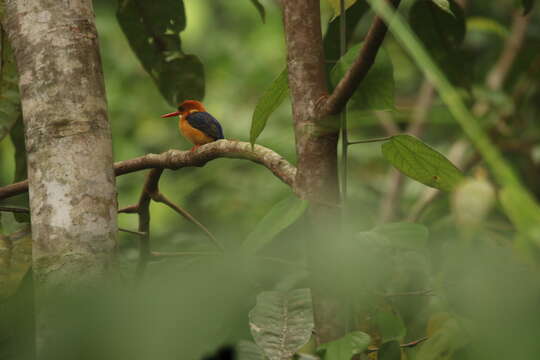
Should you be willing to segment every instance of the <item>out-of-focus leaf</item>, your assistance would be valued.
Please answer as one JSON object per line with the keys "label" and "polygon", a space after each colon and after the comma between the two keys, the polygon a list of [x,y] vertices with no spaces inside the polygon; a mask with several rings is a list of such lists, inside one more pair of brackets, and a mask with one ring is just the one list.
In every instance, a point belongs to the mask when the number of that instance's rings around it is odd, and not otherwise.
{"label": "out-of-focus leaf", "polygon": [[[348,103],[348,109],[361,111],[382,110],[390,110],[394,108],[394,86],[393,67],[390,58],[385,50],[382,47],[378,52],[374,63],[365,77],[360,84]],[[349,49],[345,55],[335,66],[331,72],[331,83],[334,88],[336,86],[357,58],[363,44],[363,42]]]}
{"label": "out-of-focus leaf", "polygon": [[292,358],[295,352],[309,341],[314,325],[311,295],[310,289],[300,289],[287,292],[275,291],[263,292],[257,296],[257,305],[249,312],[249,322],[252,335],[256,343],[264,352],[270,360],[284,360]]}
{"label": "out-of-focus leaf", "polygon": [[288,73],[286,68],[280,74],[273,82],[268,89],[266,89],[256,105],[252,118],[250,134],[250,141],[253,145],[264,129],[270,116],[279,106],[288,95],[288,78],[287,80]]}
{"label": "out-of-focus leaf", "polygon": [[522,188],[517,186],[507,185],[500,192],[500,200],[503,208],[506,214],[510,219],[520,234],[527,242],[531,242],[540,247],[540,207],[531,194],[529,194]]}
{"label": "out-of-focus leaf", "polygon": [[398,316],[388,311],[378,311],[375,318],[375,323],[377,327],[382,338],[383,343],[391,341],[398,341],[402,339],[406,334],[406,329],[402,319]]}
{"label": "out-of-focus leaf", "polygon": [[409,14],[411,27],[437,62],[449,75],[453,79],[462,82],[468,80],[463,76],[465,68],[461,62],[463,57],[459,55],[458,46],[463,42],[466,30],[464,13],[461,7],[453,0],[438,0],[437,2],[429,0],[418,0],[412,7]]}
{"label": "out-of-focus leaf", "polygon": [[451,191],[462,181],[464,177],[460,170],[441,154],[413,136],[407,135],[399,135],[391,137],[389,141],[382,145],[382,152],[384,157],[394,166],[404,174],[428,186],[447,191]]}
{"label": "out-of-focus leaf", "polygon": [[412,250],[415,249],[422,249],[426,246],[429,234],[428,228],[420,224],[405,222],[399,222],[395,223],[391,223],[380,225],[370,231],[387,239],[390,246],[399,248]]}
{"label": "out-of-focus leaf", "polygon": [[254,343],[250,341],[243,341],[239,342],[236,347],[236,360],[265,360],[265,357],[261,349]]}
{"label": "out-of-focus leaf", "polygon": [[247,237],[242,246],[245,252],[249,254],[255,253],[261,249],[271,241],[278,234],[293,223],[303,214],[307,207],[307,202],[293,195],[277,203],[264,217],[256,226],[254,230]]}
{"label": "out-of-focus leaf", "polygon": [[[341,11],[340,0],[327,0],[330,4],[334,10],[334,17],[336,17],[340,15]],[[345,9],[347,9],[353,5],[357,0],[345,0]]]}
{"label": "out-of-focus leaf", "polygon": [[343,337],[337,340],[320,345],[317,350],[320,353],[324,354],[324,360],[350,360],[352,356],[364,352],[368,347],[371,341],[370,335],[360,331],[356,331],[347,334]]}
{"label": "out-of-focus leaf", "polygon": [[21,110],[18,83],[18,74],[13,53],[6,34],[3,31],[0,33],[1,39],[0,87],[0,141],[7,135],[8,135],[21,114]]}
{"label": "out-of-focus leaf", "polygon": [[506,38],[509,34],[508,30],[505,26],[493,19],[484,17],[471,17],[467,19],[466,26],[468,31],[480,31],[485,32],[492,33],[502,38]]}
{"label": "out-of-focus leaf", "polygon": [[[325,59],[328,61],[326,65],[326,72],[329,74],[334,65],[339,59],[341,57],[340,50],[340,16],[334,17],[329,24],[323,39]],[[366,1],[358,1],[346,11],[346,39],[349,41],[357,25],[362,17],[367,11],[369,7]]]}
{"label": "out-of-focus leaf", "polygon": [[146,70],[155,82],[164,98],[173,106],[186,99],[202,99],[204,95],[204,74],[203,65],[196,56],[185,54],[181,48],[180,33],[185,29],[186,23],[184,6],[182,0],[168,0],[160,1],[159,6],[151,2],[140,0],[121,0],[117,13],[117,19],[133,50]]}
{"label": "out-of-focus leaf", "polygon": [[416,358],[418,360],[446,360],[451,359],[455,351],[462,347],[467,343],[467,339],[463,330],[459,326],[456,320],[450,318],[443,323],[421,346]]}
{"label": "out-of-focus leaf", "polygon": [[469,229],[472,227],[480,226],[484,221],[495,202],[495,190],[492,184],[483,176],[482,177],[467,179],[457,186],[452,195],[452,211],[456,222],[459,228]]}
{"label": "out-of-focus leaf", "polygon": [[382,344],[379,348],[379,350],[377,353],[377,360],[400,360],[401,358],[401,350],[399,342],[395,341],[389,341],[391,342],[386,342]]}
{"label": "out-of-focus leaf", "polygon": [[265,8],[264,7],[260,2],[259,0],[250,0],[255,7],[259,13],[260,16],[263,23],[265,22],[266,14]]}
{"label": "out-of-focus leaf", "polygon": [[27,225],[21,229],[14,232],[8,235],[0,236],[0,300],[10,296],[16,292],[25,274],[31,266],[32,252],[32,245],[30,227],[31,226]]}
{"label": "out-of-focus leaf", "polygon": [[532,9],[534,5],[534,0],[522,0],[522,3],[524,15],[527,15]]}

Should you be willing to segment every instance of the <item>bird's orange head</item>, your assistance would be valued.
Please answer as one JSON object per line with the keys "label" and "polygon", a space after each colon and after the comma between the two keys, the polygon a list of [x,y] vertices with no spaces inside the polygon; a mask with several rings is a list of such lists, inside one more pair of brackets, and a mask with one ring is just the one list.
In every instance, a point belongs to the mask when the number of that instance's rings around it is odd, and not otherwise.
{"label": "bird's orange head", "polygon": [[176,116],[184,116],[188,115],[193,112],[204,112],[206,111],[203,105],[203,104],[198,101],[194,100],[186,100],[178,106],[178,111],[162,115],[161,117],[164,118]]}

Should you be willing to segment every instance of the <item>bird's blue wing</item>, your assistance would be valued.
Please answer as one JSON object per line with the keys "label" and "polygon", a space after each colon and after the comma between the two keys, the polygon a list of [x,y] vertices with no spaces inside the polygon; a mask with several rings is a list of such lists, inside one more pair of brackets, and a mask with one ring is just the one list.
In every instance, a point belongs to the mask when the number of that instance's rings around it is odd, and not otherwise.
{"label": "bird's blue wing", "polygon": [[193,127],[201,131],[207,135],[217,140],[219,139],[223,139],[224,137],[222,128],[219,122],[213,116],[206,112],[194,112],[186,117],[187,122]]}

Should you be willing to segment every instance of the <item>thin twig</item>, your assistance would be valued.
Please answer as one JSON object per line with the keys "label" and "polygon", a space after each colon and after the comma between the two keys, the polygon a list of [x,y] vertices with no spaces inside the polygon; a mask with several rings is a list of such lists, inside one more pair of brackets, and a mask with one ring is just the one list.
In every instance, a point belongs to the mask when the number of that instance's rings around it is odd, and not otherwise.
{"label": "thin twig", "polygon": [[193,256],[216,256],[223,255],[223,253],[221,252],[214,252],[192,251],[186,251],[184,252],[151,252],[151,257],[154,258],[165,258],[172,257]]}
{"label": "thin twig", "polygon": [[378,142],[387,141],[391,139],[390,135],[389,137],[385,137],[368,139],[355,141],[352,141],[348,143],[349,145],[360,144]]}
{"label": "thin twig", "polygon": [[146,233],[138,231],[131,230],[119,227],[118,230],[119,231],[124,232],[135,235],[140,236],[146,236]]}
{"label": "thin twig", "polygon": [[[402,344],[400,344],[400,348],[409,348],[414,347],[427,340],[429,338],[427,337],[423,337],[419,339],[408,343]],[[371,348],[373,349],[369,349],[365,352],[370,353],[376,352],[380,350],[380,348]]]}
{"label": "thin twig", "polygon": [[[332,94],[326,99],[322,113],[329,115],[337,114],[343,110],[346,104],[367,74],[374,62],[379,49],[385,37],[387,30],[387,26],[380,17],[376,16],[365,38],[364,43],[356,60],[335,88]],[[388,0],[396,9],[401,0]]]}
{"label": "thin twig", "polygon": [[433,296],[433,290],[431,289],[423,289],[425,290],[411,291],[405,292],[387,293],[383,293],[380,295],[387,297],[391,297],[412,296]]}
{"label": "thin twig", "polygon": [[20,207],[6,206],[0,206],[0,212],[22,213],[28,214],[31,211],[27,208]]}
{"label": "thin twig", "polygon": [[135,205],[131,205],[120,209],[119,208],[118,213],[137,214],[138,212],[138,206],[136,203]]}

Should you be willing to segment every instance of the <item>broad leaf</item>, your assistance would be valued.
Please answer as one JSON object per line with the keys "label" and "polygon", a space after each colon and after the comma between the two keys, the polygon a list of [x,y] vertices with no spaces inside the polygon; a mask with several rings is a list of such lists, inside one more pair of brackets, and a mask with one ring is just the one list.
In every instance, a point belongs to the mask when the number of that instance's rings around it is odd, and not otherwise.
{"label": "broad leaf", "polygon": [[259,13],[260,16],[263,23],[265,22],[266,14],[265,8],[264,7],[260,2],[259,0],[250,0],[255,7]]}
{"label": "broad leaf", "polygon": [[271,114],[275,111],[288,95],[288,82],[287,75],[288,77],[287,69],[284,69],[280,74],[273,82],[268,89],[266,89],[256,105],[252,118],[250,134],[250,141],[253,145],[264,129]]}
{"label": "broad leaf", "polygon": [[204,95],[204,76],[203,65],[196,56],[185,54],[181,48],[180,33],[185,29],[186,23],[183,0],[166,0],[160,1],[159,6],[152,2],[141,0],[124,0],[119,2],[117,16],[119,23],[131,46],[144,68],[152,78],[158,87],[162,95],[170,105],[176,107],[177,103],[187,99],[202,99]]}
{"label": "broad leaf", "polygon": [[322,344],[317,350],[320,353],[324,353],[324,360],[350,360],[352,356],[363,353],[367,349],[371,341],[370,335],[360,331],[356,331],[347,334],[343,337],[337,340],[327,343]]}
{"label": "broad leaf", "polygon": [[249,322],[252,335],[256,343],[264,352],[270,360],[282,360],[291,359],[295,352],[309,341],[314,325],[311,295],[310,289],[300,289],[287,292],[276,291],[264,292],[258,295],[256,306],[249,312]]}
{"label": "broad leaf", "polygon": [[[327,0],[330,4],[332,7],[334,11],[334,17],[340,16],[341,10],[340,0]],[[345,0],[345,9],[347,9],[353,5],[357,0]]]}
{"label": "broad leaf", "polygon": [[307,202],[293,195],[276,204],[264,217],[256,226],[254,230],[247,237],[242,246],[245,252],[249,254],[255,253],[268,244],[278,234],[293,223],[303,214],[307,207]]}
{"label": "broad leaf", "polygon": [[236,360],[265,360],[265,357],[261,349],[254,343],[250,341],[240,341],[236,346]]}
{"label": "broad leaf", "polygon": [[523,11],[524,15],[527,15],[532,9],[534,4],[534,0],[522,0]]}
{"label": "broad leaf", "polygon": [[413,136],[407,135],[399,135],[391,137],[389,141],[382,145],[382,152],[384,157],[394,166],[404,174],[428,186],[447,191],[451,191],[461,182],[464,177],[460,170],[441,154]]}
{"label": "broad leaf", "polygon": [[386,311],[380,311],[376,313],[375,322],[379,331],[383,343],[391,341],[398,341],[402,339],[406,334],[406,329],[402,319],[398,316],[390,312]]}
{"label": "broad leaf", "polygon": [[404,249],[420,249],[425,248],[428,239],[429,233],[428,229],[424,226],[420,224],[404,222],[400,222],[396,223],[391,223],[380,225],[370,231],[385,238],[386,238],[391,246]]}
{"label": "broad leaf", "polygon": [[[327,62],[326,65],[326,72],[329,74],[334,65],[339,59],[341,57],[340,50],[340,15],[332,20],[329,24],[323,40],[325,58]],[[366,13],[369,7],[366,1],[358,1],[346,11],[346,38],[348,42],[351,38],[353,33],[362,16]]]}
{"label": "broad leaf", "polygon": [[1,54],[0,95],[0,141],[7,135],[8,135],[18,119],[21,115],[21,111],[18,82],[18,74],[13,53],[6,34],[2,31],[0,35],[1,37]]}
{"label": "broad leaf", "polygon": [[[348,109],[361,111],[380,110],[390,110],[394,108],[394,86],[393,67],[389,55],[382,47],[378,52],[374,63],[365,77],[360,84],[348,103]],[[357,58],[363,44],[363,42],[349,49],[332,70],[330,75],[332,87],[336,86]]]}
{"label": "broad leaf", "polygon": [[382,344],[379,348],[379,350],[377,353],[377,360],[400,360],[401,358],[401,350],[399,342],[395,341],[389,341],[391,342],[386,342]]}

